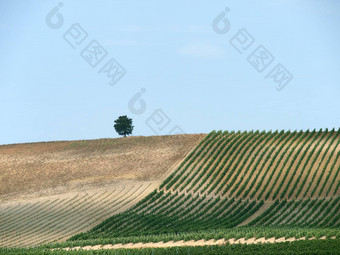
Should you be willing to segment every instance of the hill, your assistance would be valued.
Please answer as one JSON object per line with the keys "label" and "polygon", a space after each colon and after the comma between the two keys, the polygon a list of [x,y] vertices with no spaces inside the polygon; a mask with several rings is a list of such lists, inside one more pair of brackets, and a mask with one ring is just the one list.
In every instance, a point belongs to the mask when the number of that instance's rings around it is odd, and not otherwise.
{"label": "hill", "polygon": [[174,136],[135,137],[81,141],[50,142],[26,144],[19,144],[0,146],[0,246],[27,246],[59,240],[65,240],[75,234],[88,229],[94,226],[110,216],[128,209],[153,191],[167,175],[205,135],[176,135]]}
{"label": "hill", "polygon": [[[340,130],[314,131],[274,132],[213,132],[206,136],[196,148],[185,158],[177,169],[153,192],[135,206],[124,212],[111,217],[88,232],[74,236],[70,240],[77,240],[86,244],[86,240],[92,243],[99,238],[129,238],[136,241],[141,240],[136,237],[165,234],[171,235],[193,231],[208,231],[245,226],[269,227],[340,228],[340,199],[339,195],[340,175]],[[155,241],[163,240],[159,237]]]}
{"label": "hill", "polygon": [[[193,136],[186,150],[178,154],[178,161],[168,168],[158,182],[142,183],[138,186],[128,187],[124,199],[114,193],[95,201],[102,201],[104,209],[109,202],[114,204],[111,216],[108,210],[100,224],[90,226],[82,222],[64,233],[64,238],[69,234],[79,233],[70,238],[67,242],[52,244],[46,247],[74,247],[78,246],[129,243],[211,239],[222,239],[219,243],[234,242],[232,238],[257,238],[261,240],[267,238],[292,238],[296,239],[319,238],[340,238],[340,131],[330,130],[259,132],[261,131],[240,132],[214,131],[206,135]],[[76,207],[77,211],[68,213],[75,216],[82,208],[92,207],[85,202]],[[161,157],[155,157],[152,150],[147,160],[163,161]],[[51,237],[55,230],[60,232],[60,226],[51,228]],[[19,245],[34,243],[32,239],[28,242],[14,242]],[[93,217],[106,210],[95,210]],[[163,156],[170,150],[165,145]],[[28,238],[34,231],[29,226]],[[82,226],[88,231],[80,233]],[[7,244],[11,244],[12,240],[7,237]],[[140,192],[146,188],[149,192]],[[49,231],[43,234],[49,237]],[[167,139],[178,139],[172,136]],[[67,220],[73,224],[72,218]],[[43,242],[55,240],[51,238]],[[36,212],[42,211],[37,207]],[[117,193],[122,193],[120,188]]]}
{"label": "hill", "polygon": [[1,171],[0,202],[14,197],[40,195],[59,194],[65,191],[85,190],[90,187],[101,187],[105,184],[120,182],[125,180],[138,181],[147,181],[158,180],[178,161],[182,159],[185,155],[204,135],[178,135],[174,136],[130,137],[123,138],[75,141],[49,142],[6,145],[0,146],[0,167]]}

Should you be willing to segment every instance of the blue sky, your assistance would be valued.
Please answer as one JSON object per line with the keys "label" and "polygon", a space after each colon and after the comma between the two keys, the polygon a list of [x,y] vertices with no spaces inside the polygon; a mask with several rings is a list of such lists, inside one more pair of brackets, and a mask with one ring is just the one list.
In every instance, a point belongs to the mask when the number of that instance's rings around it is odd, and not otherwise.
{"label": "blue sky", "polygon": [[[113,122],[119,115],[127,115],[134,120],[134,135],[163,135],[181,132],[190,133],[206,133],[212,130],[255,130],[340,128],[340,122],[340,1],[295,0],[267,1],[115,1],[42,1],[0,0],[0,144],[62,140],[70,140],[118,137],[113,128]],[[94,68],[80,55],[93,40],[97,41],[107,53]],[[111,59],[115,59],[123,76],[112,87],[103,69]],[[292,78],[281,90],[277,90],[280,84],[267,74],[274,73],[278,64],[284,66]],[[251,63],[257,48],[262,45],[270,54],[269,63],[264,60],[261,73]],[[212,24],[216,17],[227,8],[230,12],[225,12],[226,30],[222,33],[217,33]],[[46,17],[62,2],[56,12],[64,20],[61,24],[53,14],[46,22]],[[247,41],[242,36],[242,28],[247,32]],[[64,39],[64,35],[72,41],[74,48]],[[85,39],[80,44],[74,44],[80,37]],[[223,28],[224,23],[217,22],[219,29]],[[52,29],[49,24],[56,24],[58,28]],[[255,58],[255,62],[261,64],[262,59]],[[71,27],[78,23],[77,29]]]}

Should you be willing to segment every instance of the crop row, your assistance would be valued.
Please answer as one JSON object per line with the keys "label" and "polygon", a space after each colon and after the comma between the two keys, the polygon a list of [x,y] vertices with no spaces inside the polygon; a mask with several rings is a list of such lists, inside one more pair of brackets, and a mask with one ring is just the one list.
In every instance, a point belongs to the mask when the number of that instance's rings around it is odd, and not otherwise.
{"label": "crop row", "polygon": [[50,248],[75,247],[77,246],[115,244],[137,243],[158,242],[178,241],[182,240],[186,241],[193,240],[198,240],[223,239],[221,238],[229,239],[234,238],[236,239],[243,238],[247,239],[252,238],[282,238],[280,237],[291,238],[293,237],[298,238],[304,237],[309,238],[313,237],[318,238],[324,237],[329,238],[334,238],[332,237],[340,238],[340,228],[317,228],[295,227],[287,227],[267,226],[265,227],[257,226],[255,227],[241,227],[228,229],[220,228],[205,230],[191,230],[186,232],[161,234],[144,235],[124,237],[102,238],[82,240],[75,240],[59,243],[53,243],[44,245],[43,247]]}
{"label": "crop row", "polygon": [[193,192],[208,195],[219,195],[247,199],[270,200],[281,199],[314,197],[319,190],[318,196],[325,196],[332,195],[329,190],[334,189],[339,185],[335,181],[339,175],[340,128],[336,133],[334,129],[330,131],[317,131],[283,132],[266,132],[252,131],[243,133],[213,132],[196,149],[194,153],[184,160],[185,164],[181,165],[170,178],[166,179],[159,189],[166,186],[166,190]]}
{"label": "crop row", "polygon": [[340,197],[336,197],[331,199],[312,199],[293,201],[288,201],[284,200],[280,202],[277,200],[262,214],[247,225],[251,226],[266,226],[270,225],[277,226],[294,226],[317,227],[339,227],[340,208]]}

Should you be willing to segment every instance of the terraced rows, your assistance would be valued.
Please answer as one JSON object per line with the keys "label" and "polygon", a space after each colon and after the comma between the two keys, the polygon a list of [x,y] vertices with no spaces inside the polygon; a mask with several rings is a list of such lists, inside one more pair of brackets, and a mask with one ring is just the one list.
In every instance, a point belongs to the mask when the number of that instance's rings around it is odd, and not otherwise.
{"label": "terraced rows", "polygon": [[270,208],[265,211],[264,213],[248,224],[248,226],[289,226],[312,227],[333,227],[337,228],[340,227],[340,196],[329,199],[310,199],[294,201],[275,201]]}
{"label": "terraced rows", "polygon": [[318,131],[304,132],[258,132],[230,133],[215,132],[209,135],[197,149],[197,153],[193,153],[161,186],[165,190],[177,190],[208,195],[218,195],[246,199],[268,200],[283,199],[302,199],[310,197],[331,197],[338,191],[340,159],[339,155],[340,131]]}
{"label": "terraced rows", "polygon": [[76,233],[89,229],[113,214],[119,213],[132,206],[138,201],[147,195],[151,190],[155,189],[156,185],[152,183],[142,183],[134,185],[118,185],[114,188],[102,190],[56,196],[41,199],[27,203],[18,202],[1,205],[0,210],[0,246],[21,246],[30,246],[60,240],[64,240]]}
{"label": "terraced rows", "polygon": [[114,216],[106,220],[88,232],[73,236],[70,240],[84,240],[114,238],[186,232],[191,230],[200,231],[223,228],[231,228],[244,225],[253,226],[329,227],[327,228],[339,227],[340,221],[339,181],[340,177],[340,131],[330,130],[289,132],[261,132],[257,131],[245,132],[212,132],[204,138],[196,148],[187,156],[176,170],[167,177],[160,187],[136,205],[123,213]]}

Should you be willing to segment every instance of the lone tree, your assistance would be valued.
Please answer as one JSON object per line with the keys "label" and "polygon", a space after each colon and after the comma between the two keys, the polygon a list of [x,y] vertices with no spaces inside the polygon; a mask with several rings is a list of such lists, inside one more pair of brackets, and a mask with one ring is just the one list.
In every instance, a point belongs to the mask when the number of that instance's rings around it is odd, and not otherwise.
{"label": "lone tree", "polygon": [[127,117],[126,115],[124,116],[119,116],[114,122],[114,127],[116,131],[119,135],[124,135],[125,138],[128,135],[132,134],[132,133],[134,126],[132,126],[132,119]]}

